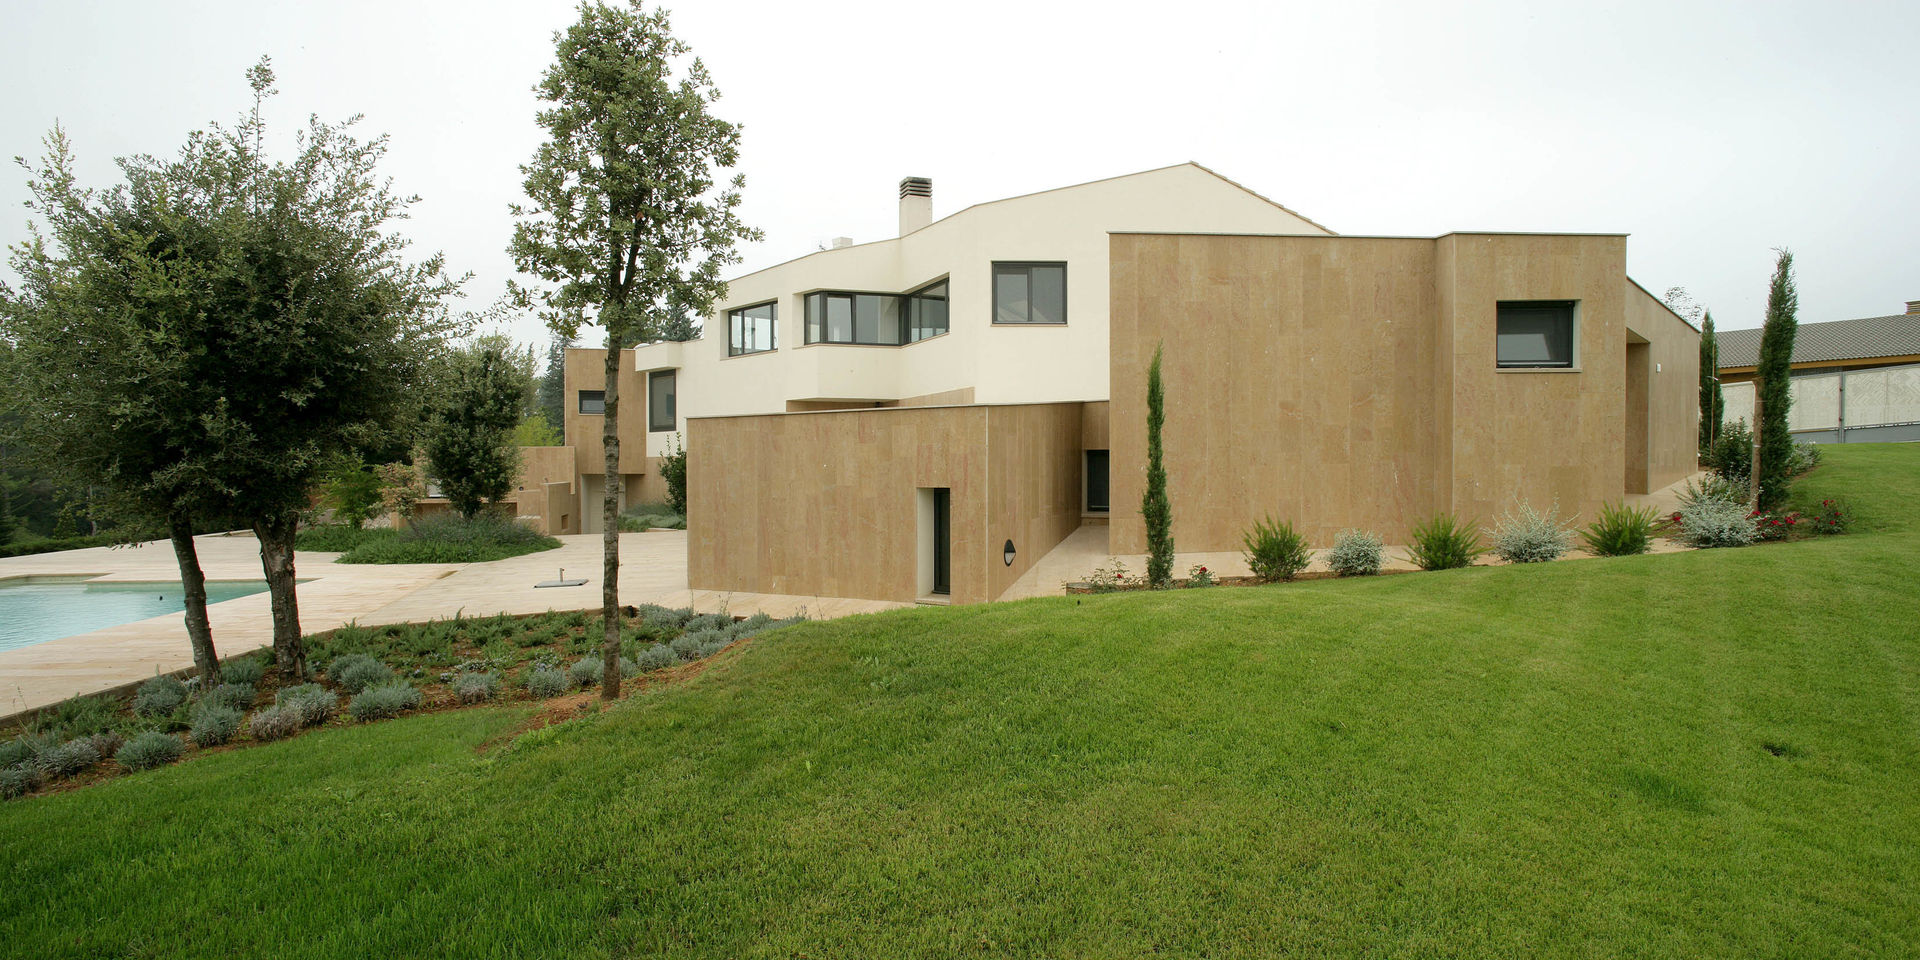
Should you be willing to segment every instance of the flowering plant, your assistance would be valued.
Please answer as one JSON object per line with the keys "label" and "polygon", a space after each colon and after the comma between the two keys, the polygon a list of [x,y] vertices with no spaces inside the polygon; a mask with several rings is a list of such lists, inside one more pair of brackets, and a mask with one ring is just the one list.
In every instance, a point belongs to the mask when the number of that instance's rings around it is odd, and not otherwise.
{"label": "flowering plant", "polygon": [[1779,514],[1772,514],[1756,510],[1749,513],[1749,518],[1754,522],[1757,539],[1765,541],[1785,540],[1790,538],[1803,519],[1798,512],[1790,512]]}
{"label": "flowering plant", "polygon": [[1197,564],[1190,568],[1187,586],[1193,588],[1217,586],[1217,579],[1206,566]]}
{"label": "flowering plant", "polygon": [[1811,516],[1803,518],[1816,533],[1829,535],[1843,533],[1852,525],[1852,515],[1843,502],[1833,499],[1827,499],[1822,501],[1818,512]]}

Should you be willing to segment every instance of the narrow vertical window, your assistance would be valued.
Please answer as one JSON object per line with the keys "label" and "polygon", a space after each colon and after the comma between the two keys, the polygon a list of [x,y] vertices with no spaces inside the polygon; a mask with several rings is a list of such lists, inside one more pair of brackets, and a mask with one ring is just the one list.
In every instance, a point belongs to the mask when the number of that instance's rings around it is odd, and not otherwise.
{"label": "narrow vertical window", "polygon": [[668,370],[649,373],[649,402],[648,406],[649,430],[655,432],[673,431],[676,424],[676,371]]}

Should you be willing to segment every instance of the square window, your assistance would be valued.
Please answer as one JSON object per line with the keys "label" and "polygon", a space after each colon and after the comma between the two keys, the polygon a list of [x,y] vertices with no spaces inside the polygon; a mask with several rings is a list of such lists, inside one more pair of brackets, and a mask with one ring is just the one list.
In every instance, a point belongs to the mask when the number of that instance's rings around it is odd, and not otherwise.
{"label": "square window", "polygon": [[1575,301],[1510,301],[1497,303],[1496,361],[1499,368],[1571,368],[1574,362],[1574,327]]}
{"label": "square window", "polygon": [[601,390],[583,390],[578,392],[578,413],[585,415],[604,415],[605,409],[605,392]]}
{"label": "square window", "polygon": [[774,301],[753,306],[728,310],[729,336],[728,356],[737,356],[774,350],[776,346],[775,326],[777,317],[777,305]]}
{"label": "square window", "polygon": [[993,321],[997,324],[1044,324],[1061,325],[1067,322],[1066,264],[1062,262],[997,262],[992,265],[994,306]]}

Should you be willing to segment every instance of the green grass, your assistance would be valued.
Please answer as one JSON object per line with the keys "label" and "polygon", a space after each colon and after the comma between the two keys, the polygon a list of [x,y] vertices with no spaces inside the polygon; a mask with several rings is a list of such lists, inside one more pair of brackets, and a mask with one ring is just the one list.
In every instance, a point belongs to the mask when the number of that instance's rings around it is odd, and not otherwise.
{"label": "green grass", "polygon": [[1846,957],[1920,952],[1920,563],[1920,447],[1833,447],[1796,496],[1846,498],[1868,532],[1768,546],[1250,588],[1117,594],[913,611],[788,627],[679,685],[482,754],[474,747],[515,727],[525,707],[436,714],[211,755],[83,790],[0,805],[0,953],[21,956],[928,956]]}
{"label": "green grass", "polygon": [[386,564],[407,563],[468,563],[493,561],[558,548],[562,544],[555,538],[540,534],[522,524],[482,513],[470,519],[448,514],[420,518],[398,532],[384,531],[385,535],[362,539],[334,561],[340,563]]}
{"label": "green grass", "polygon": [[395,536],[396,531],[389,528],[364,527],[356,529],[345,523],[313,525],[297,532],[295,540],[296,551],[347,553],[366,543],[390,539]]}

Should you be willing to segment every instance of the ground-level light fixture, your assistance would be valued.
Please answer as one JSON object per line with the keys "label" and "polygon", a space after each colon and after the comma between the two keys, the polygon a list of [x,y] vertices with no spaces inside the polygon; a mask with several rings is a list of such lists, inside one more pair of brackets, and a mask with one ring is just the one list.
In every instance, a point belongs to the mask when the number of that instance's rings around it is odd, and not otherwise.
{"label": "ground-level light fixture", "polygon": [[1011,539],[1007,539],[1003,549],[1003,558],[1005,565],[1010,567],[1015,562],[1016,552],[1015,545]]}

